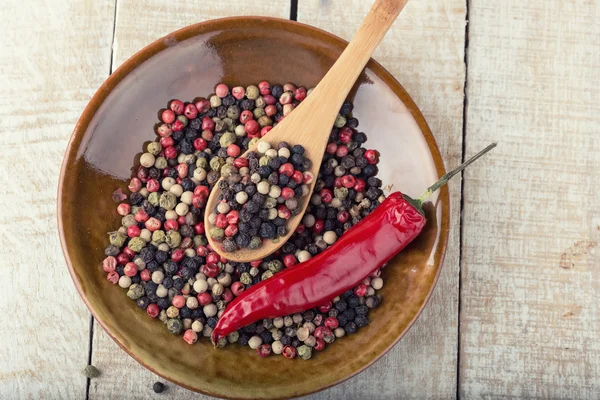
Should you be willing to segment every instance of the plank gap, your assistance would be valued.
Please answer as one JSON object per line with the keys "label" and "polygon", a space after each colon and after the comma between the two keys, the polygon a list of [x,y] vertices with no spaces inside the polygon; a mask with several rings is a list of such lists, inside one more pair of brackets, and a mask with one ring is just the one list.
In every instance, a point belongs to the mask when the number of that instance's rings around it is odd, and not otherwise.
{"label": "plank gap", "polygon": [[[464,199],[464,169],[461,173],[460,193],[459,228],[458,281],[458,292],[457,343],[456,374],[456,398],[461,399],[460,388],[461,334],[461,319],[462,304],[461,300],[462,286],[462,280],[463,242],[464,238],[463,231],[463,217],[464,219],[463,211],[465,202]],[[465,24],[464,47],[464,55],[465,75],[463,89],[463,108],[462,131],[462,140],[461,163],[466,162],[466,144],[467,122],[467,114],[468,100],[467,96],[468,74],[468,58],[469,36],[469,0],[465,0]]]}
{"label": "plank gap", "polygon": [[[92,365],[93,342],[94,324],[94,318],[91,314],[90,316],[89,331],[89,338],[88,361],[88,365]],[[86,391],[85,396],[86,400],[89,400],[89,393],[90,389],[91,379],[88,377],[86,380]]]}
{"label": "plank gap", "polygon": [[111,47],[109,65],[109,76],[112,74],[113,70],[114,50],[116,34],[117,18],[117,14],[118,0],[115,0],[114,4],[113,29],[111,43]]}
{"label": "plank gap", "polygon": [[297,21],[298,5],[298,1],[300,0],[289,0],[291,1],[290,14],[290,20]]}

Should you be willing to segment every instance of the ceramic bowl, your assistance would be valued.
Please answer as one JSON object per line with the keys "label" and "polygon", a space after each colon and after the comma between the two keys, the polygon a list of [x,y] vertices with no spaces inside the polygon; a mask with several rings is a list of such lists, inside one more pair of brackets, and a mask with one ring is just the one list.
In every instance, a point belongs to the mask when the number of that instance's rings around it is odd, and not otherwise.
{"label": "ceramic bowl", "polygon": [[[118,187],[125,189],[145,144],[154,138],[158,112],[173,98],[189,100],[212,93],[216,82],[245,86],[264,80],[281,83],[292,82],[309,87],[315,86],[348,43],[322,30],[292,21],[257,17],[242,17],[213,20],[187,27],[158,40],[137,53],[109,77],[90,101],[76,125],[65,155],[60,178],[58,198],[58,218],[61,242],[68,267],[79,293],[98,322],[125,351],[148,369],[181,386],[216,397],[267,399],[303,395],[332,386],[362,371],[388,351],[408,330],[428,300],[440,271],[448,238],[449,204],[447,189],[442,189],[427,208],[428,223],[422,235],[388,264],[383,273],[385,282],[382,305],[370,313],[370,324],[357,333],[339,340],[307,361],[276,356],[260,359],[254,350],[234,344],[216,350],[205,337],[191,347],[179,337],[169,334],[160,321],[151,319],[126,297],[122,289],[109,283],[100,265],[108,239],[106,233],[121,225],[111,196]],[[367,133],[367,147],[381,151],[380,176],[386,185],[411,195],[417,195],[444,173],[444,166],[433,137],[420,111],[403,88],[381,65],[371,60],[350,94],[355,104],[354,114],[360,121],[359,129]]]}

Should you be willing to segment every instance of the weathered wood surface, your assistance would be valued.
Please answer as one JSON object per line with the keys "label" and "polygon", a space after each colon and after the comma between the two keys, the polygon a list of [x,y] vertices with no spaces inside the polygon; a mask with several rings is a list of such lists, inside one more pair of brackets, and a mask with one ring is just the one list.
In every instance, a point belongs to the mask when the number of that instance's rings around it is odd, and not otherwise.
{"label": "weathered wood surface", "polygon": [[114,2],[56,0],[52,1],[19,0],[3,2],[0,23],[3,31],[0,46],[0,133],[3,145],[0,168],[6,174],[0,197],[0,222],[2,242],[0,249],[0,272],[2,279],[0,330],[0,399],[85,398],[86,380],[82,373],[87,362],[89,342],[89,313],[77,293],[67,270],[58,239],[56,216],[56,190],[62,157],[75,122],[90,98],[108,75],[114,15]]}
{"label": "weathered wood surface", "polygon": [[464,190],[460,389],[463,398],[509,398],[596,399],[600,397],[600,307],[600,261],[598,245],[600,238],[600,56],[600,1],[508,1],[472,1],[470,7],[470,38],[468,52],[468,99],[466,153],[471,154],[491,141],[498,141],[499,145],[484,162],[466,172]]}
{"label": "weathered wood surface", "polygon": [[[398,79],[422,110],[439,145],[447,167],[459,164],[461,157],[465,69],[464,64],[464,44],[466,5],[464,0],[427,0],[409,2],[373,57]],[[317,399],[360,398],[440,398],[449,399],[456,396],[459,259],[460,178],[450,183],[451,207],[451,232],[444,266],[434,293],[423,313],[404,339],[384,357],[363,373],[341,385],[315,395]],[[373,1],[299,0],[298,20],[319,27],[350,40]]]}

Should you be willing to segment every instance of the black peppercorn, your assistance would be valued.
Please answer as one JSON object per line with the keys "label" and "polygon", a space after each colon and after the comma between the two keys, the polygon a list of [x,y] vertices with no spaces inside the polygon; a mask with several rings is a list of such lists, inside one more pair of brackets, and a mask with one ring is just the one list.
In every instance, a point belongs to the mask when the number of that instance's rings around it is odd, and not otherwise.
{"label": "black peppercorn", "polygon": [[285,335],[281,337],[280,341],[284,347],[285,346],[290,345],[290,344],[292,340],[289,336],[285,336]]}
{"label": "black peppercorn", "polygon": [[185,285],[185,282],[179,277],[177,276],[173,278],[173,288],[177,290],[181,290]]}
{"label": "black peppercorn", "polygon": [[172,277],[168,276],[165,276],[163,280],[162,285],[167,289],[169,289],[174,286],[173,285],[174,281],[173,281]]}
{"label": "black peppercorn", "polygon": [[156,303],[161,310],[166,310],[170,305],[169,299],[167,298],[158,298],[158,299]]}
{"label": "black peppercorn", "polygon": [[118,247],[114,245],[109,245],[105,250],[105,255],[108,256],[113,256],[113,257],[118,255],[120,251]]}
{"label": "black peppercorn", "polygon": [[137,305],[142,309],[146,309],[150,302],[148,298],[149,297],[143,296],[136,300]]}
{"label": "black peppercorn", "polygon": [[353,294],[354,295],[349,296],[346,301],[349,307],[352,308],[356,308],[359,304],[359,300],[357,296]]}
{"label": "black peppercorn", "polygon": [[357,330],[357,325],[353,322],[348,322],[348,323],[344,325],[344,329],[347,334],[352,334],[356,332]]}
{"label": "black peppercorn", "polygon": [[270,344],[273,342],[272,334],[269,331],[265,330],[260,335],[260,336],[262,339],[263,343]]}
{"label": "black peppercorn", "polygon": [[347,308],[347,304],[345,301],[341,300],[336,303],[335,302],[335,307],[338,311],[342,312],[346,310]]}
{"label": "black peppercorn", "polygon": [[156,393],[161,393],[165,390],[165,386],[163,383],[159,382],[155,382],[153,385],[153,391]]}

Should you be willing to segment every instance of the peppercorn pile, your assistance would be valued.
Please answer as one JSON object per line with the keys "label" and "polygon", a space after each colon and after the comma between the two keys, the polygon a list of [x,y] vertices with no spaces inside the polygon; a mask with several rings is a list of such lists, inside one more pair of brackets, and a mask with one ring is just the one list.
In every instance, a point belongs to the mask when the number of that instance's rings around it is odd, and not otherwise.
{"label": "peppercorn pile", "polygon": [[[380,204],[384,197],[377,174],[378,152],[363,148],[367,135],[357,130],[358,120],[352,117],[352,103],[345,102],[335,122],[311,198],[302,222],[288,241],[272,256],[249,263],[228,262],[209,247],[203,222],[205,211],[214,213],[214,221],[226,219],[216,227],[223,230],[223,246],[250,247],[253,240],[284,235],[285,219],[298,208],[298,198],[306,194],[302,186],[316,178],[301,173],[310,166],[301,147],[282,143],[274,150],[263,145],[245,159],[238,155],[253,146],[310,94],[311,90],[288,83],[282,86],[261,82],[258,86],[232,87],[220,83],[209,98],[186,104],[174,99],[161,114],[161,121],[156,130],[159,138],[147,145],[136,174],[129,183],[129,201],[117,205],[122,226],[110,233],[103,266],[108,281],[127,290],[127,295],[152,318],[159,318],[171,333],[179,335],[189,344],[196,342],[199,334],[208,338],[228,303],[249,287],[320,253]],[[221,339],[217,346],[235,342],[249,346],[263,356],[273,353],[306,359],[335,340],[368,324],[368,311],[380,304],[380,296],[375,293],[384,285],[378,270],[353,289],[319,307],[302,313],[252,324]],[[222,175],[224,179],[222,201],[216,210],[206,211],[206,202],[210,191]],[[249,174],[254,188],[238,190],[236,178]],[[258,161],[258,178],[250,170],[254,161]],[[269,174],[261,173],[261,166],[269,166]]]}
{"label": "peppercorn pile", "polygon": [[287,234],[286,221],[292,216],[300,213],[299,200],[309,192],[308,184],[315,179],[310,172],[304,173],[311,165],[310,160],[304,157],[304,148],[298,144],[290,148],[289,144],[282,142],[274,150],[267,141],[260,141],[257,146],[257,152],[250,152],[237,164],[245,166],[239,172],[224,176],[224,179],[219,181],[219,187],[222,191],[219,197],[220,202],[216,207],[215,212],[209,215],[209,222],[213,226],[209,231],[210,236],[217,241],[222,241],[223,250],[232,252],[240,248],[256,249],[260,247],[263,239],[276,239]]}

